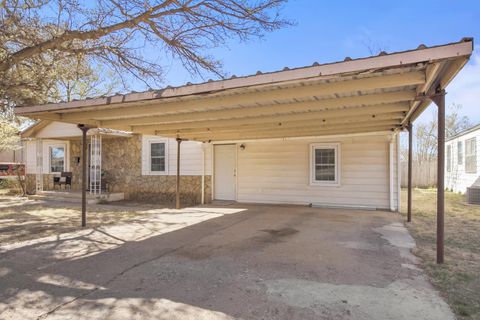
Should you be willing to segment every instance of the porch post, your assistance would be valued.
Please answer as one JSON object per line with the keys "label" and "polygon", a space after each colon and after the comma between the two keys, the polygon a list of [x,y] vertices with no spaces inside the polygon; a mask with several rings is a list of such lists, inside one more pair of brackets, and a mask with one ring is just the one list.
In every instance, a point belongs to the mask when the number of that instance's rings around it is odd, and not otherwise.
{"label": "porch post", "polygon": [[437,144],[438,148],[437,171],[437,264],[442,264],[444,261],[444,196],[445,188],[444,184],[445,156],[445,94],[444,90],[437,89],[437,93],[430,98],[438,106],[438,127]]}
{"label": "porch post", "polygon": [[36,169],[35,184],[35,188],[36,194],[39,194],[42,190],[43,192],[43,141],[41,138],[37,138],[36,141]]}
{"label": "porch post", "polygon": [[180,209],[181,208],[180,199],[180,153],[181,149],[180,147],[182,140],[183,139],[178,138],[176,139],[177,143],[177,162],[176,181],[176,209]]}
{"label": "porch post", "polygon": [[413,150],[413,125],[410,121],[408,124],[408,135],[409,133],[408,142],[408,190],[407,195],[408,193],[407,208],[407,222],[411,222],[412,204],[412,172]]}
{"label": "porch post", "polygon": [[82,132],[82,150],[81,154],[82,158],[81,162],[82,162],[81,188],[82,196],[82,219],[81,226],[86,228],[86,199],[87,177],[87,132],[90,128],[83,124],[79,124],[78,127]]}

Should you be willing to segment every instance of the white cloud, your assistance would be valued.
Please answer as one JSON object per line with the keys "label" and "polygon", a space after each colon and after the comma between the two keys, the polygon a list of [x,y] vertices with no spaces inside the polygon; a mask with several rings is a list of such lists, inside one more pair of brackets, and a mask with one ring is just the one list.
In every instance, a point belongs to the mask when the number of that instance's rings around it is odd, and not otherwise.
{"label": "white cloud", "polygon": [[[453,103],[461,105],[462,107],[459,113],[468,117],[473,124],[480,123],[480,46],[476,46],[474,51],[469,61],[446,89],[447,93],[446,97],[447,111],[448,114],[448,108]],[[434,110],[434,106],[432,103],[427,110],[416,120],[419,122],[431,121]]]}

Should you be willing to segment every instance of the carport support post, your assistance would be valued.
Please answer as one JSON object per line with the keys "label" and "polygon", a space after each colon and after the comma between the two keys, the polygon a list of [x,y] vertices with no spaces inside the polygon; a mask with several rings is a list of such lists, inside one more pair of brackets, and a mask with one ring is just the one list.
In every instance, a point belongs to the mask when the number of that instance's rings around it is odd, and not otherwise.
{"label": "carport support post", "polygon": [[180,199],[180,153],[181,149],[180,147],[182,140],[183,139],[178,138],[176,139],[177,143],[177,162],[176,181],[176,209],[180,209],[181,208]]}
{"label": "carport support post", "polygon": [[408,131],[409,135],[408,140],[408,188],[407,213],[407,222],[411,222],[412,204],[412,172],[413,150],[413,125],[410,121],[408,124]]}
{"label": "carport support post", "polygon": [[81,154],[82,158],[81,160],[82,164],[82,174],[81,182],[82,202],[82,217],[81,226],[86,228],[86,199],[87,177],[87,131],[91,129],[83,124],[79,124],[78,127],[82,132],[82,150]]}
{"label": "carport support post", "polygon": [[437,89],[437,93],[430,98],[438,106],[438,128],[437,143],[438,149],[437,158],[437,264],[442,264],[444,261],[444,197],[445,187],[444,183],[445,163],[445,94],[444,90]]}

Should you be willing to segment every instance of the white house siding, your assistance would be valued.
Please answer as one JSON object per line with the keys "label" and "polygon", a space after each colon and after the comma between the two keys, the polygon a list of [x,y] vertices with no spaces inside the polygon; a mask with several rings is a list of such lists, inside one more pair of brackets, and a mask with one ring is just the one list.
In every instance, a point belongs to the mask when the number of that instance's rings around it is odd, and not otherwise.
{"label": "white house siding", "polygon": [[[390,135],[383,134],[372,136],[361,136],[330,139],[326,138],[258,141],[245,143],[245,150],[238,149],[237,155],[237,201],[244,202],[283,203],[343,206],[362,206],[385,209],[391,209],[390,192],[390,169],[389,165]],[[331,143],[336,142],[340,143],[340,186],[311,186],[309,182],[310,169],[309,152],[311,143],[323,143]],[[393,137],[393,153],[393,210],[397,209],[399,192],[398,187],[397,148]]]}
{"label": "white house siding", "polygon": [[[60,145],[65,147],[65,170],[68,171],[70,170],[70,142],[67,140],[58,140],[44,139],[43,141],[42,139],[43,151],[42,155],[43,159],[43,163],[42,172],[45,174],[50,173],[49,158],[49,146],[55,146]],[[36,166],[36,140],[25,141],[24,155],[26,166],[26,174],[36,174],[37,169]]]}
{"label": "white house siding", "polygon": [[[445,187],[456,192],[466,193],[467,187],[469,187],[479,178],[480,174],[480,129],[479,129],[454,138],[446,142],[445,152],[447,152],[447,146],[450,145],[452,149],[451,170],[449,173],[447,170],[447,162],[445,166]],[[477,168],[476,173],[465,173],[465,141],[472,138],[476,138],[476,150],[477,154],[476,158]],[[462,140],[463,150],[463,159],[462,164],[458,165],[458,153],[457,142]],[[445,156],[445,161],[447,161],[447,156]]]}
{"label": "white house siding", "polygon": [[36,135],[37,138],[54,138],[61,137],[59,138],[73,137],[77,137],[81,136],[81,130],[74,124],[59,122],[54,121],[49,124],[39,132]]}

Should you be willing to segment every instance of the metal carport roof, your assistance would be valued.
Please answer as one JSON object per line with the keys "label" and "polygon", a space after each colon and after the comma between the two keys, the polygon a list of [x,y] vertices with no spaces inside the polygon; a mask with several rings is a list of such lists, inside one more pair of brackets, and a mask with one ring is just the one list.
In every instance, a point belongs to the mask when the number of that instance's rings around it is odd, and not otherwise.
{"label": "metal carport roof", "polygon": [[352,60],[348,57],[344,61],[293,69],[285,69],[281,71],[227,79],[158,90],[52,104],[17,107],[16,114],[38,119],[52,120],[120,130],[200,141],[214,141],[312,136],[398,130],[420,115],[430,102],[428,97],[445,87],[466,63],[473,50],[473,39],[467,38],[455,43],[431,47],[420,46],[414,50],[387,54],[383,52],[376,56]]}

